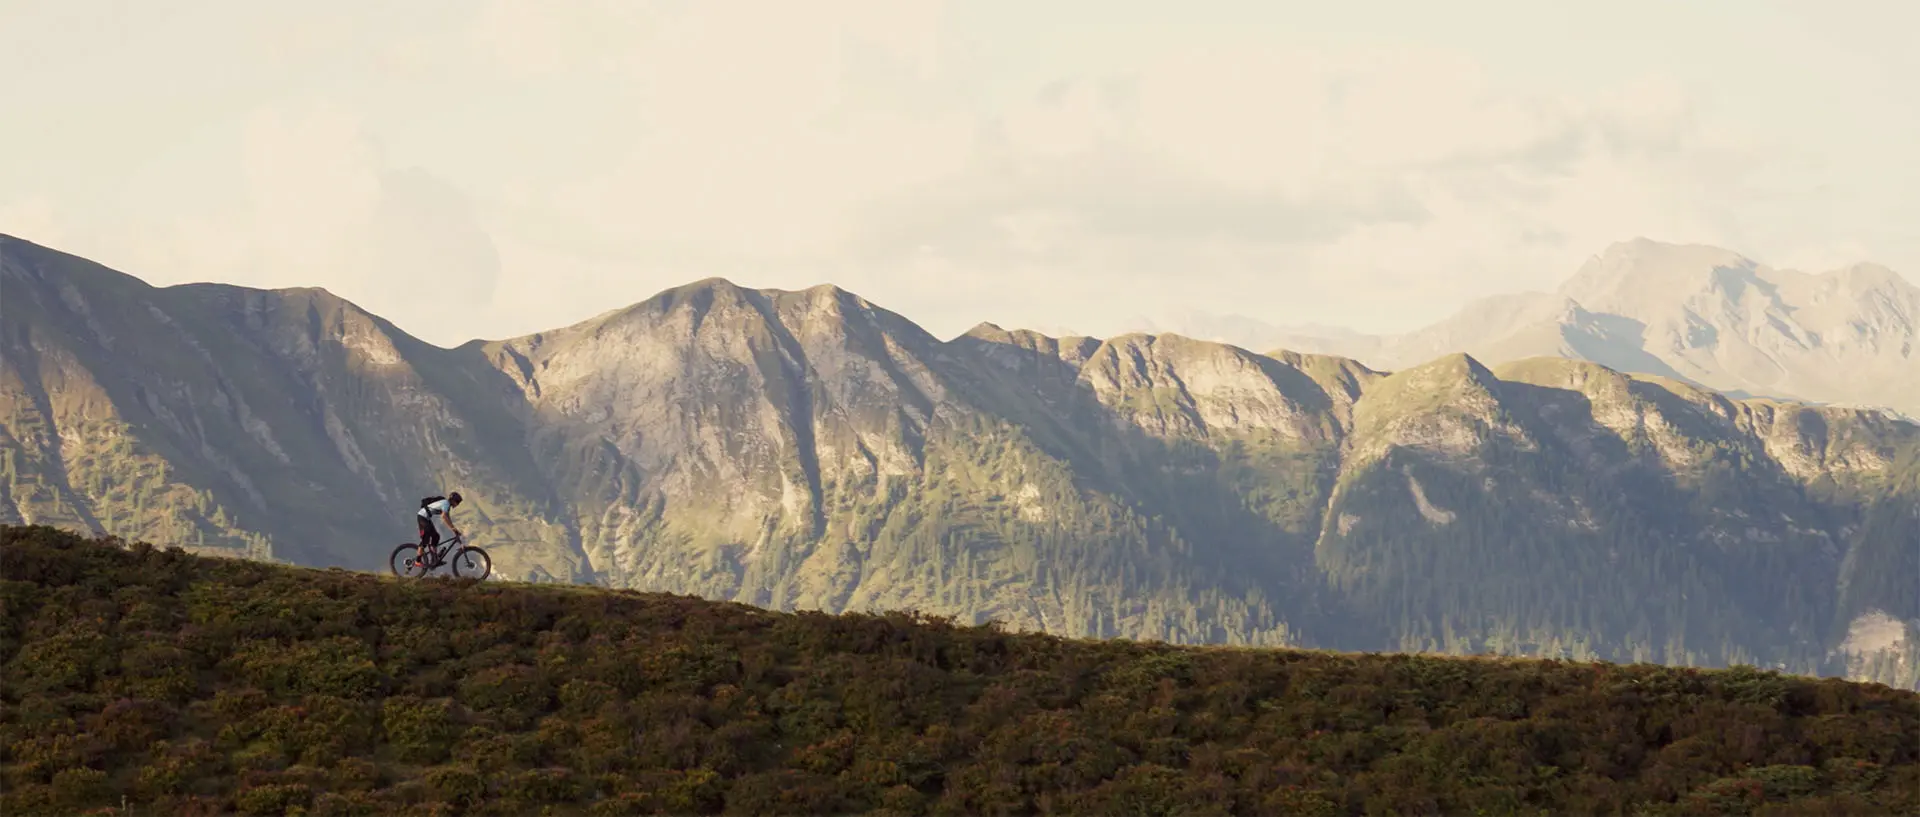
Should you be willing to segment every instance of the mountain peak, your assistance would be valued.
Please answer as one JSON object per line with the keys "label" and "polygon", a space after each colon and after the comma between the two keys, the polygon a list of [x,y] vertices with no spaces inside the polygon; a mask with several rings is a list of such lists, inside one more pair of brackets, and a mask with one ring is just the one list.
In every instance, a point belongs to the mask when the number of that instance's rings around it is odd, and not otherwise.
{"label": "mountain peak", "polygon": [[1916,286],[1897,272],[1886,266],[1869,262],[1857,262],[1824,274],[1841,280],[1848,288],[1858,291],[1885,290],[1899,292],[1915,292]]}
{"label": "mountain peak", "polygon": [[640,302],[599,316],[602,321],[618,315],[636,312],[658,316],[664,315],[682,307],[690,307],[703,311],[717,305],[734,305],[752,302],[793,304],[797,302],[819,307],[833,305],[860,310],[874,309],[875,305],[863,297],[832,283],[820,283],[797,291],[770,287],[747,287],[724,277],[713,276],[662,290]]}
{"label": "mountain peak", "polygon": [[1484,385],[1493,379],[1492,371],[1470,354],[1463,352],[1455,352],[1440,356],[1422,365],[1413,368],[1433,374],[1475,381]]}
{"label": "mountain peak", "polygon": [[14,275],[45,280],[50,276],[90,287],[107,287],[127,292],[157,289],[144,280],[88,259],[9,234],[0,233],[0,269]]}
{"label": "mountain peak", "polygon": [[1752,277],[1760,265],[1737,252],[1709,245],[1665,243],[1643,238],[1613,244],[1591,258],[1556,291],[1591,310],[1633,314],[1644,312],[1654,302],[1668,302],[1687,293],[1716,287],[1728,274],[1744,278]]}
{"label": "mountain peak", "polygon": [[[833,283],[822,283],[813,285],[801,290],[801,294],[817,298],[837,298],[846,297],[858,301],[865,302],[864,298]],[[763,292],[780,292],[780,290],[763,290]]]}
{"label": "mountain peak", "polygon": [[737,297],[748,290],[724,277],[712,276],[663,290],[646,299],[642,303],[655,304],[662,308],[671,309],[674,305],[696,299],[732,296]]}
{"label": "mountain peak", "polygon": [[1637,260],[1643,262],[1662,259],[1714,259],[1733,262],[1746,261],[1745,257],[1736,252],[1719,246],[1690,242],[1662,241],[1642,236],[1611,243],[1594,257],[1603,260]]}
{"label": "mountain peak", "polygon": [[1498,377],[1488,368],[1468,353],[1456,352],[1439,356],[1428,361],[1393,373],[1382,379],[1378,391],[1382,396],[1403,391],[1420,394],[1453,394],[1466,393],[1489,394],[1497,390]]}
{"label": "mountain peak", "polygon": [[963,333],[960,337],[969,338],[992,342],[1006,342],[1012,337],[1012,333],[992,321],[982,321]]}

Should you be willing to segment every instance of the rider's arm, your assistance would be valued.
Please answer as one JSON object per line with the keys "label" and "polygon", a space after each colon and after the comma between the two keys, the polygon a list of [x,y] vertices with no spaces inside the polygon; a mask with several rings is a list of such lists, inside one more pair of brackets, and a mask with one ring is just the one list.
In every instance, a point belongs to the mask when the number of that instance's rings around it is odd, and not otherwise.
{"label": "rider's arm", "polygon": [[448,526],[456,536],[464,536],[453,520],[453,510],[450,504],[443,516],[444,520]]}

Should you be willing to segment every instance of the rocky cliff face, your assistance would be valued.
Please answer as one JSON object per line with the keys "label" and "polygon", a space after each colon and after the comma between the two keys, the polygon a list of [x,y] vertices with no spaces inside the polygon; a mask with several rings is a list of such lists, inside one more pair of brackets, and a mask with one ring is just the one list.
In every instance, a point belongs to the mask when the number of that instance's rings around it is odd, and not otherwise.
{"label": "rocky cliff face", "polygon": [[[1897,535],[1860,535],[1861,509],[1886,500],[1895,481],[1911,479],[1915,427],[1878,413],[1729,399],[1711,392],[1629,377],[1590,363],[1538,357],[1489,370],[1459,354],[1391,376],[1368,392],[1319,547],[1321,564],[1355,610],[1368,609],[1376,630],[1349,632],[1349,640],[1373,639],[1383,648],[1487,647],[1486,638],[1610,654],[1621,646],[1642,660],[1765,660],[1754,644],[1794,645],[1810,654],[1825,647],[1849,559],[1887,564]],[[1579,631],[1585,643],[1565,641]]]}
{"label": "rocky cliff face", "polygon": [[320,290],[257,291],[209,284],[161,288],[20,240],[0,240],[0,447],[6,520],[35,521],[301,563],[380,569],[391,546],[409,537],[416,498],[457,487],[471,499],[460,515],[504,576],[676,591],[779,608],[913,608],[1069,634],[1348,648],[1491,650],[1703,663],[1746,661],[1920,683],[1912,637],[1920,593],[1887,577],[1913,560],[1916,427],[1873,412],[1748,400],[1569,360],[1529,359],[1491,367],[1456,353],[1388,374],[1339,357],[1250,351],[1171,335],[1064,339],[984,325],[950,342],[833,286],[788,293],[704,280],[555,332],[440,350]]}
{"label": "rocky cliff face", "polygon": [[530,458],[505,394],[507,379],[472,351],[440,349],[418,342],[381,320],[321,290],[258,291],[212,284],[156,289],[126,275],[10,238],[0,238],[0,417],[6,418],[9,496],[0,511],[15,520],[47,522],[259,556],[267,553],[308,564],[378,565],[394,544],[412,535],[408,514],[419,498],[448,484],[485,483],[478,508],[549,571],[569,564],[568,536],[541,528],[555,509]]}

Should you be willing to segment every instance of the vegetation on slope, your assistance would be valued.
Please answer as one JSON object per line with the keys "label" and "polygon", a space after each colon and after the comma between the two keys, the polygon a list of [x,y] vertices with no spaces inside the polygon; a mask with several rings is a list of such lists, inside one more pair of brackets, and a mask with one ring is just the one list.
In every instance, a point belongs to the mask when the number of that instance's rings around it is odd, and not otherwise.
{"label": "vegetation on slope", "polygon": [[375,567],[392,546],[412,535],[411,507],[417,498],[457,484],[467,489],[466,517],[482,521],[492,543],[511,540],[518,546],[500,551],[495,568],[524,577],[532,559],[550,575],[573,578],[577,562],[564,528],[551,524],[553,497],[523,443],[522,430],[499,396],[510,384],[472,349],[439,350],[322,289],[262,290],[206,283],[156,287],[90,261],[0,235],[0,496],[0,523],[34,523],[179,545],[193,551],[312,564]]}
{"label": "vegetation on slope", "polygon": [[[1317,551],[1339,607],[1308,643],[1342,648],[1540,655],[1698,666],[1749,664],[1920,688],[1920,656],[1912,636],[1860,659],[1834,648],[1861,615],[1920,621],[1907,554],[1915,553],[1911,509],[1883,483],[1916,479],[1920,434],[1867,413],[1786,408],[1661,387],[1589,364],[1552,360],[1524,361],[1492,373],[1459,355],[1382,380],[1361,404],[1355,447],[1378,458],[1345,471]],[[1813,473],[1815,457],[1863,463],[1804,484],[1792,472]],[[1890,582],[1867,578],[1855,565],[1889,568]],[[1415,399],[1438,407],[1408,411]],[[1424,423],[1409,434],[1408,417]]]}
{"label": "vegetation on slope", "polygon": [[1865,412],[1744,400],[1565,360],[1521,360],[1492,369],[1461,353],[1388,375],[1337,357],[1248,351],[1171,335],[1057,339],[984,325],[950,342],[842,289],[752,290],[712,278],[550,333],[441,350],[324,291],[195,284],[157,288],[87,260],[0,235],[0,524],[31,523],[305,565],[380,569],[393,545],[410,537],[417,498],[458,488],[467,498],[457,521],[494,556],[496,576],[683,593],[782,610],[864,611],[909,608],[1071,637],[1122,637],[1211,644],[1502,653],[1708,666],[1742,663],[1920,688],[1920,591],[1914,583],[1916,489],[1920,428]]}
{"label": "vegetation on slope", "polygon": [[1920,695],[1876,685],[1788,677],[1741,668],[1719,671],[1543,661],[1356,655],[1061,640],[907,616],[784,614],[682,597],[557,586],[390,578],[191,555],[35,527],[0,527],[0,761],[0,813],[119,814],[123,798],[139,814],[637,814],[662,813],[1106,814],[1277,813],[1890,814],[1920,811]]}

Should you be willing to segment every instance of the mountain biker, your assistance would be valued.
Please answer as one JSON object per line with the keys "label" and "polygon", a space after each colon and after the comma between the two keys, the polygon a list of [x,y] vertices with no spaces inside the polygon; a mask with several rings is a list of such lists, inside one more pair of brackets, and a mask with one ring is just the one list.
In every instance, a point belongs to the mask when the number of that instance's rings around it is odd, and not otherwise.
{"label": "mountain biker", "polygon": [[440,533],[431,521],[433,516],[441,516],[452,532],[457,536],[463,535],[453,520],[451,514],[453,508],[461,504],[462,496],[458,491],[454,491],[443,497],[429,497],[423,501],[417,517],[420,540],[419,546],[422,553],[419,557],[423,560],[432,559],[425,551],[429,548],[437,548],[441,541]]}

